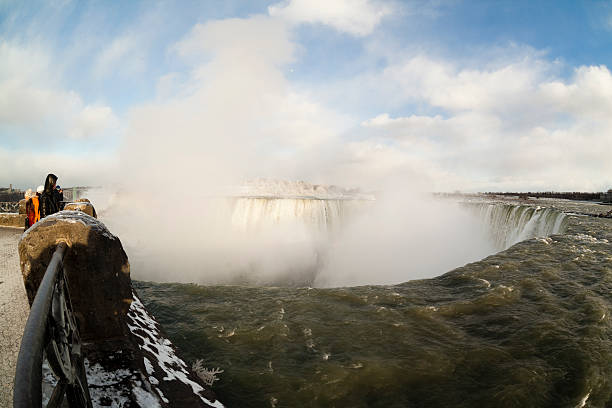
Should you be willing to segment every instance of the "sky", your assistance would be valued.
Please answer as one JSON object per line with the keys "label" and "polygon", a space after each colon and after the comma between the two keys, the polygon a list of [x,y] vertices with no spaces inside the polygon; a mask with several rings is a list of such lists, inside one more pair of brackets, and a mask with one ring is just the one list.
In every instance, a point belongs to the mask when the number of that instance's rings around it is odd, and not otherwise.
{"label": "sky", "polygon": [[255,178],[290,179],[374,190],[391,185],[435,191],[603,191],[612,187],[612,1],[393,0],[153,1],[27,1],[0,0],[0,186],[37,187],[49,171],[59,175],[61,185],[161,186],[195,191]]}

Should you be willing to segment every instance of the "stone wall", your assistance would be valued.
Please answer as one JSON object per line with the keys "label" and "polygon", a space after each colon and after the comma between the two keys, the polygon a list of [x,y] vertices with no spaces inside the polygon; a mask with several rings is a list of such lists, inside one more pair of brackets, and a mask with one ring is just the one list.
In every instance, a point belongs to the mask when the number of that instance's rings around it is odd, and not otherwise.
{"label": "stone wall", "polygon": [[4,227],[8,227],[25,228],[25,215],[16,213],[0,213],[0,226]]}

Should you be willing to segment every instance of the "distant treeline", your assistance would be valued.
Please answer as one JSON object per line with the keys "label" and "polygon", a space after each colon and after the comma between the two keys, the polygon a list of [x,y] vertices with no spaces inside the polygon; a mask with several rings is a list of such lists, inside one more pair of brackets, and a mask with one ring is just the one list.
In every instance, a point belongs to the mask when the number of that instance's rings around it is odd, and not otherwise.
{"label": "distant treeline", "polygon": [[487,192],[486,194],[492,195],[515,196],[523,197],[544,198],[551,198],[566,199],[588,201],[597,201],[601,200],[603,192],[598,192],[594,193],[590,192],[551,192]]}

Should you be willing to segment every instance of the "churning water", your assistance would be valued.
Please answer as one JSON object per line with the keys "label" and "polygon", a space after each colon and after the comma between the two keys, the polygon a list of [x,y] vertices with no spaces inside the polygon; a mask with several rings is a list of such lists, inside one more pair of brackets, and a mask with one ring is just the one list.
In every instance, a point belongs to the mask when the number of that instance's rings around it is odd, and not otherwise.
{"label": "churning water", "polygon": [[[496,253],[431,279],[413,280],[401,284],[332,288],[220,286],[134,282],[141,297],[188,360],[204,358],[207,366],[225,369],[213,388],[226,406],[249,407],[604,407],[612,405],[612,329],[610,316],[612,280],[612,220],[577,215],[573,212],[603,212],[608,207],[543,200],[533,204],[477,202],[465,204],[469,211],[478,214]],[[249,224],[249,216],[233,220],[241,225]],[[330,208],[332,216],[341,210]],[[260,209],[244,210],[253,214]]]}

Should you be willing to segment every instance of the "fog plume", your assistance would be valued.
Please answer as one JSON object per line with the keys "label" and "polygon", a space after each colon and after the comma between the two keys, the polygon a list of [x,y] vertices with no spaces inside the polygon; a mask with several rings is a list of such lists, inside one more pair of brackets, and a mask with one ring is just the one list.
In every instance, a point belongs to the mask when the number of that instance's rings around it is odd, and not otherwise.
{"label": "fog plume", "polygon": [[[439,274],[454,266],[484,255],[483,242],[470,227],[471,220],[456,209],[428,199],[416,191],[426,190],[426,180],[419,177],[418,168],[403,168],[399,171],[394,161],[371,162],[340,143],[345,127],[345,118],[314,103],[290,87],[283,72],[297,50],[283,22],[265,17],[254,17],[249,19],[232,19],[199,25],[170,51],[194,66],[190,78],[164,78],[164,98],[133,110],[120,157],[120,178],[101,211],[103,221],[121,238],[128,252],[134,278],[144,280],[234,284],[339,286],[372,283],[392,283]],[[377,201],[365,201],[339,217],[341,226],[329,230],[313,224],[307,208],[296,202],[281,211],[295,214],[295,218],[274,216],[252,229],[236,223],[237,198],[228,198],[227,189],[258,177],[358,187],[374,193]],[[376,147],[377,154],[385,151]]]}

